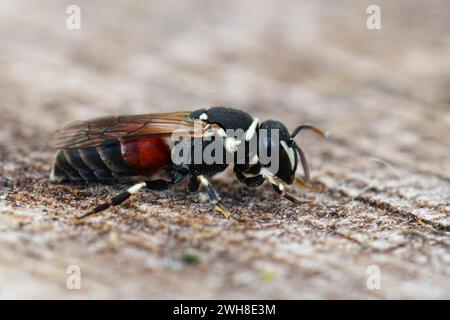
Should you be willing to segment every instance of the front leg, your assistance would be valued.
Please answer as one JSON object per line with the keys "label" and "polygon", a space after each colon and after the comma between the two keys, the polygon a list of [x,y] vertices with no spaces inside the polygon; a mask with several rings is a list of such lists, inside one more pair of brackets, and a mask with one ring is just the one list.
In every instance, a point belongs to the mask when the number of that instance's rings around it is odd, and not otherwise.
{"label": "front leg", "polygon": [[315,202],[308,200],[302,200],[291,194],[286,191],[286,187],[280,182],[278,180],[273,174],[266,170],[262,170],[262,174],[266,180],[270,183],[275,192],[281,196],[296,204],[310,204]]}
{"label": "front leg", "polygon": [[[259,174],[260,170],[260,165],[251,165],[253,166],[245,165],[235,165],[234,167],[234,171],[237,179],[248,187],[253,188],[258,187],[264,183],[265,179],[262,175]],[[248,177],[245,176],[244,173],[257,174],[256,176]]]}
{"label": "front leg", "polygon": [[301,204],[312,203],[312,201],[308,200],[302,200],[298,198],[292,194],[288,193],[285,189],[285,186],[282,184],[272,184],[271,182],[272,187],[276,193],[282,196],[295,204]]}

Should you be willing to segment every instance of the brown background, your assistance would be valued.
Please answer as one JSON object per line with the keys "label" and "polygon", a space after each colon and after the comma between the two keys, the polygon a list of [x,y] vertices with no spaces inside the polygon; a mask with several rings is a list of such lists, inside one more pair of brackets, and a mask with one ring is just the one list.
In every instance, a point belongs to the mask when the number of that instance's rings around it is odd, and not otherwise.
{"label": "brown background", "polygon": [[[382,30],[370,31],[366,28],[366,8],[373,1],[127,1],[29,1],[0,1],[0,298],[49,298],[450,298],[450,163],[449,159],[450,107],[450,6],[448,1],[375,1],[382,9]],[[108,114],[163,112],[223,104],[247,110],[261,119],[274,118],[284,121],[289,128],[306,121],[314,123],[332,133],[326,142],[304,133],[298,140],[309,156],[313,179],[324,188],[295,192],[298,196],[316,200],[316,205],[294,206],[273,194],[269,188],[247,190],[228,173],[214,180],[227,208],[254,222],[251,227],[225,220],[183,186],[161,194],[144,190],[128,204],[76,225],[72,219],[109,195],[123,190],[123,186],[77,186],[48,184],[48,175],[53,152],[47,145],[52,130],[69,121]],[[66,29],[67,5],[78,4],[82,11],[82,30]],[[82,290],[66,289],[68,265],[79,265],[82,273]],[[369,265],[378,265],[381,272],[381,290],[369,290],[366,285]],[[186,253],[196,256],[198,263],[186,263]]]}

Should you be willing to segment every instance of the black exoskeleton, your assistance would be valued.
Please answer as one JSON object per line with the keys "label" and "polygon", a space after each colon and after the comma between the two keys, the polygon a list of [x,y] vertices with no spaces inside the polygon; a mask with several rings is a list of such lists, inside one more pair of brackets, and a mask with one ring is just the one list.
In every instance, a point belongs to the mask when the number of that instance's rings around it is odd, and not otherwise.
{"label": "black exoskeleton", "polygon": [[[286,192],[284,184],[291,184],[296,180],[302,185],[307,185],[309,178],[309,170],[304,153],[294,140],[295,136],[303,129],[309,129],[324,137],[322,131],[308,124],[298,125],[291,135],[285,125],[278,121],[268,120],[262,122],[241,110],[225,107],[214,107],[207,109],[199,109],[192,112],[185,112],[131,116],[107,117],[79,123],[64,128],[55,134],[54,144],[59,150],[55,159],[51,180],[56,181],[75,180],[98,181],[109,181],[126,177],[139,177],[140,182],[134,185],[124,192],[95,208],[86,215],[99,212],[113,205],[118,205],[145,186],[154,190],[164,190],[188,177],[188,190],[197,192],[201,186],[205,189],[205,193],[218,210],[230,218],[230,213],[220,205],[220,199],[207,178],[222,172],[232,163],[236,178],[250,188],[257,187],[268,181],[277,193],[294,202],[301,202],[294,196]],[[169,147],[165,139],[176,130],[189,127],[196,121],[201,122],[204,133],[200,136],[191,136],[187,139],[176,141]],[[219,142],[219,149],[212,148],[211,156],[215,161],[207,162],[202,153],[199,162],[195,147],[200,145],[200,150],[206,150]],[[173,155],[175,149],[181,147],[190,155],[183,161],[175,163]],[[303,178],[294,177],[300,160],[304,173]],[[165,178],[156,178],[156,172],[165,172]]]}

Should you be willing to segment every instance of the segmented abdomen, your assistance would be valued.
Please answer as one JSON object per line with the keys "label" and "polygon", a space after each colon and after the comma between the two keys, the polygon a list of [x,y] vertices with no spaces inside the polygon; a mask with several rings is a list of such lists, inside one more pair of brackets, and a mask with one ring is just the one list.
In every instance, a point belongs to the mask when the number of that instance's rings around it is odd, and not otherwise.
{"label": "segmented abdomen", "polygon": [[150,176],[168,164],[170,153],[169,147],[164,142],[161,138],[143,138],[128,142],[120,142],[116,140],[112,140],[104,143],[101,146],[79,149],[74,148],[70,149],[59,150],[55,158],[51,175],[49,180],[56,181],[62,181],[67,180],[78,181],[82,180],[89,181],[104,181],[116,179],[122,177],[128,177],[140,175]]}

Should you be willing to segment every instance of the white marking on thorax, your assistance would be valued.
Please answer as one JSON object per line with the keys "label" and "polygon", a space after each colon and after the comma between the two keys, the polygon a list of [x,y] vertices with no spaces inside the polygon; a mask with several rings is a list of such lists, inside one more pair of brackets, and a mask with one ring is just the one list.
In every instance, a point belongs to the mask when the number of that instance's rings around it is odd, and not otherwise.
{"label": "white marking on thorax", "polygon": [[227,137],[225,140],[225,149],[229,152],[233,153],[237,151],[238,147],[242,142],[237,139],[233,137]]}
{"label": "white marking on thorax", "polygon": [[247,130],[245,134],[245,141],[250,141],[253,137],[256,131],[257,126],[259,122],[260,121],[256,118],[255,118]]}

